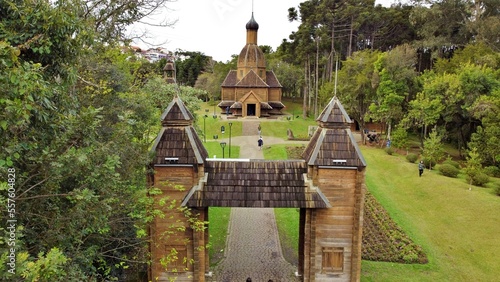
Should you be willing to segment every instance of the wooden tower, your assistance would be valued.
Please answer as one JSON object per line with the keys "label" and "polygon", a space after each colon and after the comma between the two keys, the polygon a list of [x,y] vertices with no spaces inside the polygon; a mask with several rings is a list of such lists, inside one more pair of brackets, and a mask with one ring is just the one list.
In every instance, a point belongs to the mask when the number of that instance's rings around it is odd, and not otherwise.
{"label": "wooden tower", "polygon": [[[165,214],[163,217],[158,216],[150,226],[152,265],[149,272],[150,281],[169,281],[168,277],[177,277],[177,282],[194,281],[204,281],[204,275],[208,265],[208,253],[204,248],[209,236],[203,232],[195,232],[191,227],[183,211],[178,208],[189,189],[195,185],[204,174],[204,162],[208,155],[193,126],[193,116],[177,96],[168,106],[161,117],[162,127],[152,148],[154,156],[151,166],[154,172],[148,175],[149,184],[161,190],[163,194],[153,196],[158,203],[167,197],[166,206],[156,206],[164,210]],[[193,209],[194,213],[198,215],[199,221],[205,221],[208,214],[207,209]],[[175,203],[175,207],[171,208],[167,207],[171,203]]]}
{"label": "wooden tower", "polygon": [[316,120],[319,126],[314,134],[302,156],[308,164],[308,177],[325,195],[332,207],[327,209],[302,209],[300,222],[302,234],[299,235],[303,249],[298,252],[303,262],[304,281],[330,282],[339,281],[359,281],[361,272],[361,248],[363,213],[365,190],[365,172],[366,164],[357,144],[350,130],[351,120],[338,99],[334,97]]}

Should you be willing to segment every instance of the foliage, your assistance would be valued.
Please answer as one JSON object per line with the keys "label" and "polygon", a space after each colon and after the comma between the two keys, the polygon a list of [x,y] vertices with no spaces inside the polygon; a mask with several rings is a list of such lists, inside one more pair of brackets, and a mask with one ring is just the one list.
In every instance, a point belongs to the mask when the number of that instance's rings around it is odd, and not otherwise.
{"label": "foliage", "polygon": [[477,128],[476,132],[472,134],[471,139],[467,146],[470,148],[476,148],[484,165],[497,165],[500,161],[500,115],[500,88],[497,87],[492,91],[490,95],[483,95],[476,100],[472,107],[472,111],[474,116],[481,119],[482,125]]}
{"label": "foliage", "polygon": [[231,61],[225,63],[219,62],[215,62],[212,68],[213,70],[212,72],[208,71],[200,74],[196,80],[195,87],[201,89],[205,90],[209,96],[209,99],[214,103],[220,99],[221,87],[223,82],[230,70],[236,69],[237,63],[237,57],[233,56]]}
{"label": "foliage", "polygon": [[447,163],[445,163],[438,166],[438,169],[442,175],[455,178],[459,173],[460,172],[459,169],[452,165]]}
{"label": "foliage", "polygon": [[393,146],[397,148],[404,149],[408,150],[409,145],[408,140],[408,134],[407,130],[402,127],[399,126],[392,132],[391,137],[391,146]]}
{"label": "foliage", "polygon": [[450,165],[458,169],[460,169],[460,164],[457,162],[453,160],[452,160],[450,156],[448,156],[447,159],[442,162],[442,164],[445,164]]}
{"label": "foliage", "polygon": [[441,141],[442,139],[435,130],[429,136],[424,142],[423,157],[424,155],[424,162],[429,169],[432,169],[433,165],[437,164],[435,163],[439,161],[440,161],[444,154],[444,150],[443,145]]}
{"label": "foliage", "polygon": [[391,138],[390,128],[393,123],[398,123],[403,117],[407,102],[406,98],[410,95],[410,90],[416,76],[414,66],[416,62],[416,51],[408,45],[401,45],[390,51],[380,54],[378,59],[375,63],[378,79],[375,83],[377,84],[376,97],[374,101],[370,105],[367,115],[375,121],[379,121],[388,124],[388,136]]}
{"label": "foliage", "polygon": [[500,183],[497,182],[494,186],[493,191],[495,195],[500,196]]}
{"label": "foliage", "polygon": [[414,163],[418,160],[418,155],[413,153],[409,153],[408,155],[407,153],[406,159],[409,161],[407,162]]}
{"label": "foliage", "polygon": [[392,147],[385,147],[384,150],[388,155],[393,155],[395,152],[394,148]]}
{"label": "foliage", "polygon": [[178,60],[177,59],[175,64],[176,70],[176,76],[177,82],[181,85],[194,87],[197,80],[200,74],[207,70],[211,58],[199,52],[180,51],[175,54],[182,58]]}
{"label": "foliage", "polygon": [[431,169],[431,168],[436,166],[436,161],[424,157],[422,160],[424,164],[425,167],[429,169]]}
{"label": "foliage", "polygon": [[467,159],[465,170],[466,175],[466,179],[470,185],[474,185],[481,186],[487,183],[489,180],[487,175],[483,173],[481,163],[481,159],[476,147],[473,147],[469,152]]}
{"label": "foliage", "polygon": [[365,118],[371,103],[375,98],[376,90],[372,82],[376,75],[374,64],[378,57],[379,53],[370,51],[361,51],[353,54],[353,56],[345,61],[342,68],[339,72],[338,79],[339,90],[338,92],[339,99],[348,112],[350,116],[354,118],[360,125],[360,130],[363,131],[365,122]]}
{"label": "foliage", "polygon": [[[0,147],[0,174],[5,177],[8,169],[16,169],[16,209],[23,212],[16,214],[18,236],[16,252],[19,256],[19,272],[7,279],[20,279],[20,274],[29,280],[42,280],[89,281],[123,279],[131,274],[143,272],[147,264],[145,229],[149,218],[146,214],[146,192],[145,169],[149,161],[149,147],[152,141],[150,132],[157,126],[160,112],[150,101],[154,94],[147,89],[138,90],[152,77],[139,60],[130,59],[130,55],[114,47],[113,42],[121,31],[118,25],[125,23],[117,13],[110,22],[95,23],[93,16],[108,20],[105,14],[94,14],[92,8],[100,9],[109,4],[106,11],[111,13],[144,8],[149,1],[118,7],[111,3],[101,2],[94,6],[85,7],[89,13],[82,13],[82,3],[74,1],[35,2],[2,1],[0,11],[0,103],[4,110],[0,115]],[[0,197],[0,203],[5,204],[6,198]],[[158,93],[158,101],[166,98]],[[140,17],[142,12],[128,17]],[[28,272],[25,276],[22,270],[23,266]],[[155,1],[159,6],[165,1]]]}
{"label": "foliage", "polygon": [[473,185],[478,186],[486,186],[484,185],[491,181],[490,180],[488,175],[480,171],[475,171],[472,173],[467,175],[467,178],[469,182]]}
{"label": "foliage", "polygon": [[493,177],[500,178],[500,168],[496,166],[487,166],[489,167],[485,167],[484,170],[485,174],[486,174],[491,177]]}

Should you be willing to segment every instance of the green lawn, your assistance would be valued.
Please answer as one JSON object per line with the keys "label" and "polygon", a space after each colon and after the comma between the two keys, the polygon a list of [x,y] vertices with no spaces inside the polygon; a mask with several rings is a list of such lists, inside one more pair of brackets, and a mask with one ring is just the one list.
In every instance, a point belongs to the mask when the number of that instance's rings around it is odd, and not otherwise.
{"label": "green lawn", "polygon": [[[203,144],[207,150],[209,158],[222,158],[224,154],[224,158],[229,158],[229,144],[226,144],[226,146],[223,150],[221,146],[220,147],[220,142],[216,141],[208,141],[207,139],[207,142]],[[238,146],[231,145],[231,157],[232,159],[239,158],[240,152],[240,147]]]}
{"label": "green lawn", "polygon": [[226,240],[231,208],[213,207],[209,207],[209,245],[210,265],[216,265],[223,258],[225,247]]}
{"label": "green lawn", "polygon": [[388,211],[391,216],[415,242],[423,247],[429,258],[429,265],[410,265],[362,261],[362,281],[497,281],[500,272],[498,256],[500,249],[498,242],[500,227],[498,216],[500,209],[500,198],[493,195],[491,188],[481,188],[475,187],[469,192],[467,183],[462,179],[455,179],[442,176],[436,171],[425,171],[422,177],[418,177],[417,165],[409,163],[401,156],[390,156],[378,149],[363,147],[362,150],[368,165],[366,176],[366,182],[369,190]]}

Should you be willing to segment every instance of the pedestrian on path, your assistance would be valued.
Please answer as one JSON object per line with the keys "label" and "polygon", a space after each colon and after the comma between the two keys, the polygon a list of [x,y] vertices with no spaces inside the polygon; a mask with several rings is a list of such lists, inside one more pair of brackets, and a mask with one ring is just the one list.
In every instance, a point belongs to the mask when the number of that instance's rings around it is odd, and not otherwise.
{"label": "pedestrian on path", "polygon": [[246,282],[252,282],[252,280],[249,276],[246,280]]}
{"label": "pedestrian on path", "polygon": [[421,160],[418,165],[419,173],[419,177],[421,177],[421,175],[422,175],[424,171],[424,166],[425,168],[423,161]]}
{"label": "pedestrian on path", "polygon": [[263,140],[261,136],[258,141],[258,146],[260,151],[261,150],[263,145]]}

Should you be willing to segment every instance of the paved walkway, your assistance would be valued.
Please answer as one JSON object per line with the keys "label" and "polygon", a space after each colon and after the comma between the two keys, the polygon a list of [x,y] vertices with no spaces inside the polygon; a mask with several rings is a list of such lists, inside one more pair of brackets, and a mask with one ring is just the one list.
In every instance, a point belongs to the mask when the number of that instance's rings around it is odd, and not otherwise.
{"label": "paved walkway", "polygon": [[[214,276],[207,281],[228,282],[244,282],[250,276],[253,282],[267,282],[270,278],[274,282],[290,282],[299,281],[293,274],[298,270],[283,258],[273,209],[265,208],[232,208],[225,251],[225,257],[214,270]],[[232,144],[240,147],[240,158],[251,159],[263,159],[263,152],[258,149],[257,141],[259,136],[257,130],[259,122],[254,120],[243,120],[243,136],[232,137]],[[271,138],[263,136],[264,146],[279,143],[289,143],[279,138]]]}

